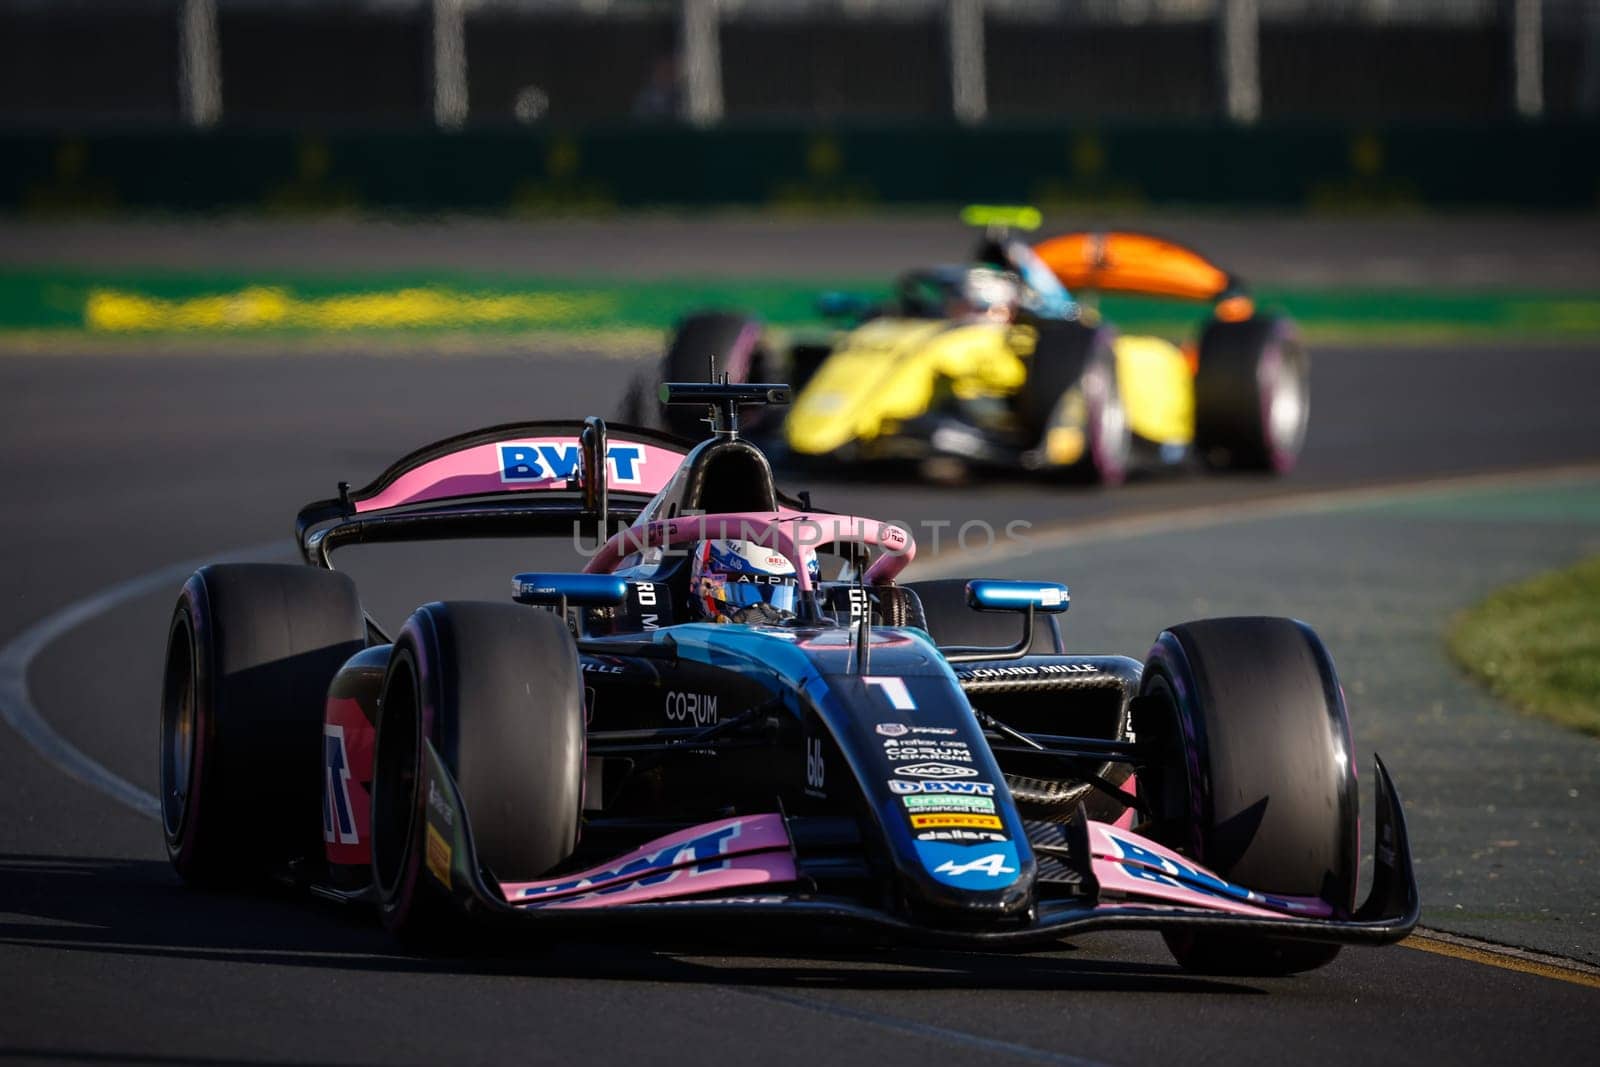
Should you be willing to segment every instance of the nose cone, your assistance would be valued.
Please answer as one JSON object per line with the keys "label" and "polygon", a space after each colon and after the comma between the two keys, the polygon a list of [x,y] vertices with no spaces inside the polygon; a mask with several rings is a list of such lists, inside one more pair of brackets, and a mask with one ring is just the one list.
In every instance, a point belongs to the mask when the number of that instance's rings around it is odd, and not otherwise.
{"label": "nose cone", "polygon": [[785,422],[785,435],[788,446],[793,452],[809,455],[823,455],[846,445],[856,436],[853,397],[833,387],[822,388],[809,388],[801,393]]}
{"label": "nose cone", "polygon": [[900,320],[873,320],[845,337],[798,395],[785,423],[785,438],[791,450],[799,454],[818,455],[834,451],[856,439],[876,437],[885,418],[904,417],[927,405],[928,375],[906,365],[909,357],[920,355],[928,341],[940,333],[943,324]]}

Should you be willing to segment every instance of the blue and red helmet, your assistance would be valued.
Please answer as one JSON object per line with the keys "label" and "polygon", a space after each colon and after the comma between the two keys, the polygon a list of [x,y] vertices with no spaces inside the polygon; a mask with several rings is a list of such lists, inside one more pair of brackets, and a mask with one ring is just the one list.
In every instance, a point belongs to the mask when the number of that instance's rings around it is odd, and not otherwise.
{"label": "blue and red helmet", "polygon": [[775,623],[796,617],[799,587],[793,565],[783,554],[751,541],[719,539],[699,542],[692,550],[690,585],[691,601],[704,620],[712,622]]}

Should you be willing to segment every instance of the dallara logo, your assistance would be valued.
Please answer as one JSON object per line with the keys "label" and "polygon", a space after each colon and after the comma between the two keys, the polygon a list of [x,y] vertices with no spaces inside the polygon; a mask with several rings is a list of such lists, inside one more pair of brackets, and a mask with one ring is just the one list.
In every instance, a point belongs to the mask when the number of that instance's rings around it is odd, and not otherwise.
{"label": "dallara logo", "polygon": [[940,779],[975,777],[980,773],[972,767],[962,767],[939,763],[922,763],[912,765],[896,767],[895,773],[906,777]]}

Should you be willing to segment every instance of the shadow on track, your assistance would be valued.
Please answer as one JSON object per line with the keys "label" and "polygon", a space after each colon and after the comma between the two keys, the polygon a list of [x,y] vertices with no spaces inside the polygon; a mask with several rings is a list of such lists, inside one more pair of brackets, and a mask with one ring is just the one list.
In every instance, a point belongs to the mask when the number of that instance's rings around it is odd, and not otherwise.
{"label": "shadow on track", "polygon": [[[633,934],[548,944],[496,930],[494,943],[474,943],[462,957],[411,956],[398,948],[365,908],[333,905],[285,891],[230,894],[205,893],[183,887],[165,862],[0,854],[0,944],[59,950],[367,971],[674,982],[803,989],[914,990],[1084,990],[1170,993],[1261,994],[1263,990],[1243,983],[1191,976],[1176,967],[1070,957],[977,953],[863,945],[812,929],[734,934],[724,929],[675,930],[668,938]],[[1063,942],[1060,952],[1077,951]]]}
{"label": "shadow on track", "polygon": [[[45,1062],[59,1062],[81,1064],[152,1065],[179,1067],[212,1067],[219,1062],[216,1057],[161,1054],[136,1054],[124,1052],[97,1052],[78,1049],[52,1049],[40,1047],[19,1047],[15,1048],[0,1048],[0,1061]],[[262,1059],[229,1057],[225,1062],[231,1067],[274,1067],[291,1063],[298,1067],[320,1067],[315,1061],[308,1062],[297,1059]],[[337,1067],[356,1067],[351,1064],[340,1063]]]}

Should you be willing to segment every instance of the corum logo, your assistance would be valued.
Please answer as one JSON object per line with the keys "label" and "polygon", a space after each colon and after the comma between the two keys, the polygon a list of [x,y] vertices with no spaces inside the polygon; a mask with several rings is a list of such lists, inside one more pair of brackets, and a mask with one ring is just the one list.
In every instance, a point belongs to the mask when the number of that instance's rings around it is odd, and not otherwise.
{"label": "corum logo", "polygon": [[914,738],[908,743],[891,738],[883,742],[885,758],[897,762],[923,761],[965,764],[973,762],[972,754],[964,743],[956,741],[917,743],[918,739]]}
{"label": "corum logo", "polygon": [[718,722],[718,696],[713,694],[673,691],[669,691],[665,697],[665,709],[667,720],[677,722],[691,722],[696,726],[704,726]]}
{"label": "corum logo", "polygon": [[980,773],[972,767],[961,767],[938,763],[923,763],[914,765],[895,767],[896,774],[914,778],[926,778],[941,779],[975,777]]}

